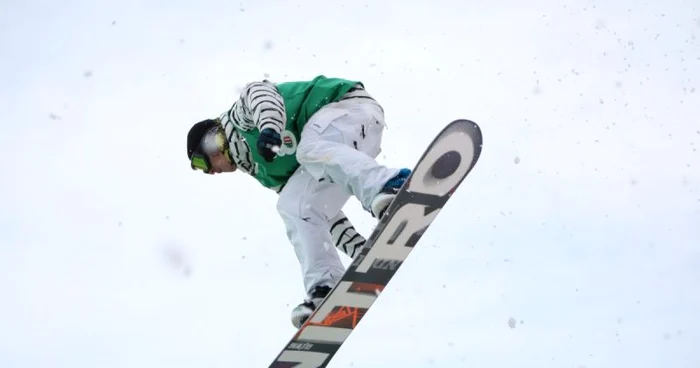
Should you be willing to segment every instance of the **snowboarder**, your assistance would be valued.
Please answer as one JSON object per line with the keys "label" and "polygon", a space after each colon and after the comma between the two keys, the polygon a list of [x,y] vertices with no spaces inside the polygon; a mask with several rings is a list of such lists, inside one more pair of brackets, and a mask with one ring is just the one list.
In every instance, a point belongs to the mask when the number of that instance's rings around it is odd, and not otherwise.
{"label": "snowboarder", "polygon": [[303,282],[307,295],[304,301],[292,310],[291,321],[299,329],[346,271],[333,244],[352,258],[365,241],[343,214],[342,208],[353,195],[373,217],[379,219],[410,173],[410,169],[391,168],[377,163],[376,158],[381,151],[382,134],[385,127],[383,108],[366,90],[362,82],[320,75],[312,80],[276,84],[267,80],[248,83],[232,106],[217,118],[204,120],[193,125],[187,136],[187,156],[192,168],[209,174],[242,171],[252,176],[262,185],[278,193],[277,209],[300,264]]}

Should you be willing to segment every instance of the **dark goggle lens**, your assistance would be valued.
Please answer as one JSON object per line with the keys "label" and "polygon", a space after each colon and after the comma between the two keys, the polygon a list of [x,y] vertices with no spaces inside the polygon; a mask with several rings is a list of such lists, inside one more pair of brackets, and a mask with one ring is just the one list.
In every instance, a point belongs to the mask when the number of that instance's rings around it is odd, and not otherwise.
{"label": "dark goggle lens", "polygon": [[208,173],[211,168],[210,162],[209,161],[207,157],[201,154],[194,154],[192,157],[191,163],[192,169],[197,170],[197,169],[201,170],[206,173]]}

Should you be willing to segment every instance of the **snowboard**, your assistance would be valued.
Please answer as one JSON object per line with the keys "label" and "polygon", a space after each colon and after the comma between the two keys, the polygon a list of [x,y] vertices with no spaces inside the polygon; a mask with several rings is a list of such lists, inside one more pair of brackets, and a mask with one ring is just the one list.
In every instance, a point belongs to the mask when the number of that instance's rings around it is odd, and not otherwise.
{"label": "snowboard", "polygon": [[319,368],[326,367],[399,269],[414,247],[459,186],[473,168],[480,157],[482,146],[481,130],[475,122],[459,118],[444,127],[425,150],[409,177],[378,222],[360,253],[355,257],[342,278],[313,313],[294,335],[268,368]]}

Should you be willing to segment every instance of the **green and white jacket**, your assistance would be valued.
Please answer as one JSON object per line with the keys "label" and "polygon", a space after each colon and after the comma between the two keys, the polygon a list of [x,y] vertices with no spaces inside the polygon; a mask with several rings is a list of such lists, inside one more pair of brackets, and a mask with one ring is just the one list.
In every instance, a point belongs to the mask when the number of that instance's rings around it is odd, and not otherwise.
{"label": "green and white jacket", "polygon": [[[364,98],[376,103],[365,90],[362,82],[336,78],[328,78],[321,75],[310,81],[290,82],[276,84],[267,80],[248,83],[230,109],[219,116],[230,147],[233,160],[238,169],[251,175],[264,186],[278,192],[299,166],[295,154],[301,131],[312,115],[326,105],[342,100],[357,98]],[[281,134],[282,144],[273,162],[266,162],[257,152],[256,143],[260,131],[269,127]]]}

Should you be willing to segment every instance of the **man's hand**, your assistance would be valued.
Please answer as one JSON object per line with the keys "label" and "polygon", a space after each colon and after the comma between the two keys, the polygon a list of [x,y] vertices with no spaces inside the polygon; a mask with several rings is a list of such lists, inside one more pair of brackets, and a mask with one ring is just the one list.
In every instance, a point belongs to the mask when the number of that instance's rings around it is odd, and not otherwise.
{"label": "man's hand", "polygon": [[271,128],[264,128],[260,133],[257,143],[257,148],[260,155],[268,162],[272,162],[282,142],[281,139],[280,134]]}

